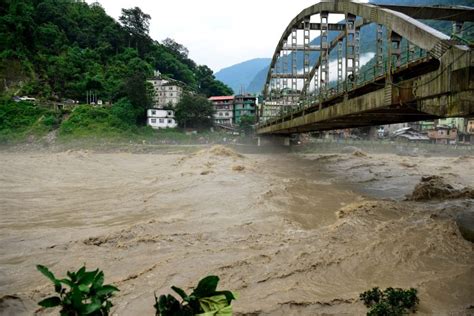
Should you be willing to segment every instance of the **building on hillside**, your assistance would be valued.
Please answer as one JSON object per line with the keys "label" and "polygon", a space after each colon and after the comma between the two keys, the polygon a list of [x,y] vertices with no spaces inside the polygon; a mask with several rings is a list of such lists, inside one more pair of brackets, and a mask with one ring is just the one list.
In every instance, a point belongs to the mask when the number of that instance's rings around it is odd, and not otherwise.
{"label": "building on hillside", "polygon": [[471,134],[469,135],[474,135],[474,118],[469,118],[471,119],[467,119],[466,129],[466,133]]}
{"label": "building on hillside", "polygon": [[253,117],[256,117],[257,113],[257,97],[249,94],[244,95],[236,95],[234,98],[234,123],[238,125],[241,121],[241,117],[245,115]]}
{"label": "building on hillside", "polygon": [[419,124],[419,129],[420,131],[424,131],[433,130],[435,127],[435,121],[420,121]]}
{"label": "building on hillside", "polygon": [[154,92],[153,101],[153,107],[160,109],[167,107],[175,107],[182,97],[183,89],[184,84],[178,81],[169,79],[164,79],[158,70],[154,72],[154,77],[148,80],[147,80],[153,87]]}
{"label": "building on hillside", "polygon": [[231,127],[233,124],[234,100],[234,96],[213,96],[208,99],[212,102],[214,109],[215,113],[214,113],[213,117],[215,125],[220,126]]}
{"label": "building on hillside", "polygon": [[464,121],[464,127],[463,132],[458,132],[458,139],[459,143],[466,144],[474,144],[474,118],[466,118]]}
{"label": "building on hillside", "polygon": [[443,125],[438,125],[433,129],[428,131],[428,137],[430,138],[431,142],[438,144],[456,144],[457,138],[457,130],[455,127],[451,127]]}
{"label": "building on hillside", "polygon": [[259,120],[262,123],[275,118],[279,117],[282,113],[282,105],[277,101],[265,101],[264,105],[263,102],[260,107]]}
{"label": "building on hillside", "polygon": [[446,126],[457,129],[458,133],[465,133],[466,131],[466,123],[464,118],[456,117],[451,117],[453,118],[438,119],[436,125],[442,126]]}
{"label": "building on hillside", "polygon": [[178,126],[174,117],[174,112],[175,111],[171,110],[151,109],[147,109],[147,125],[148,125],[155,129],[166,128],[174,128]]}

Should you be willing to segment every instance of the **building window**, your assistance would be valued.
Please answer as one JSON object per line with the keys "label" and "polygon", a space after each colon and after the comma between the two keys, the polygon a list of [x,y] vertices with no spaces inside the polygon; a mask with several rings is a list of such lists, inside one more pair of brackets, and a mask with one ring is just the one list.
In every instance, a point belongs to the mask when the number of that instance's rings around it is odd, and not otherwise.
{"label": "building window", "polygon": [[164,123],[164,119],[159,119],[159,123]]}
{"label": "building window", "polygon": [[156,119],[151,119],[151,123],[156,123]]}
{"label": "building window", "polygon": [[172,120],[170,119],[168,119],[168,123],[171,124],[172,124]]}
{"label": "building window", "polygon": [[156,115],[156,111],[152,111],[152,115]]}
{"label": "building window", "polygon": [[170,112],[167,112],[168,116],[172,116],[172,112],[168,111]]}
{"label": "building window", "polygon": [[225,116],[229,116],[229,113],[227,112],[226,111]]}
{"label": "building window", "polygon": [[173,93],[170,93],[171,98],[173,95]]}

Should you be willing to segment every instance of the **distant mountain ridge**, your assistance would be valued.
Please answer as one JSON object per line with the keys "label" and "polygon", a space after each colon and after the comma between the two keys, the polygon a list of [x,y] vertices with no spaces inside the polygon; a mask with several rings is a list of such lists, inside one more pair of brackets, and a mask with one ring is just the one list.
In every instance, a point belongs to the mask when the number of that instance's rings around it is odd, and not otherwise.
{"label": "distant mountain ridge", "polygon": [[[263,89],[271,60],[271,58],[256,58],[223,69],[215,74],[216,78],[229,86],[237,93],[241,91],[242,87],[245,87],[245,92],[252,93],[261,93]],[[413,5],[423,6],[434,5],[461,5],[472,6],[472,0],[419,0],[415,2],[412,0],[376,0],[370,2],[376,4]],[[361,37],[360,49],[361,54],[371,52],[375,52],[375,25],[369,25],[361,29]],[[429,25],[441,31],[449,31],[451,26],[450,22],[444,21],[429,21]],[[297,52],[298,68],[302,67],[303,52]],[[311,64],[320,54],[316,52],[311,54],[310,59]],[[336,32],[329,32],[329,41],[336,36]],[[331,60],[336,57],[336,51],[332,50],[330,57]],[[319,44],[319,37],[313,39],[312,43]],[[474,32],[472,27],[470,33]]]}
{"label": "distant mountain ridge", "polygon": [[223,69],[216,73],[215,72],[215,77],[219,80],[225,83],[233,89],[235,93],[248,92],[255,93],[255,91],[248,91],[248,87],[259,71],[267,67],[271,63],[271,58],[255,58]]}

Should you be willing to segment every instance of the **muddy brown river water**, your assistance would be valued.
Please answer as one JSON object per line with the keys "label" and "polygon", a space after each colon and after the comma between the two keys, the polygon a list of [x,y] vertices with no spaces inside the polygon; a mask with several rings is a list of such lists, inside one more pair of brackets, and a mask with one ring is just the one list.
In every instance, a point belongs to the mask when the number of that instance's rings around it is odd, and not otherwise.
{"label": "muddy brown river water", "polygon": [[215,274],[221,277],[220,287],[238,292],[239,298],[234,304],[235,315],[363,315],[367,310],[357,298],[360,293],[372,287],[416,287],[419,291],[421,314],[470,315],[474,313],[474,244],[462,238],[454,219],[461,212],[473,210],[474,202],[468,199],[436,200],[425,202],[404,201],[404,196],[410,193],[423,175],[440,175],[456,187],[474,186],[474,157],[404,157],[391,154],[240,154],[219,146],[188,154],[178,151],[157,154],[99,153],[83,151],[22,153],[0,152],[0,296],[15,295],[20,299],[0,301],[0,314],[29,315],[37,310],[35,303],[52,292],[53,288],[35,269],[36,264],[46,265],[59,276],[84,264],[91,268],[99,267],[105,271],[106,282],[116,284],[121,290],[114,300],[113,315],[153,315],[153,293],[170,293],[170,285],[176,285],[188,289],[205,275]]}

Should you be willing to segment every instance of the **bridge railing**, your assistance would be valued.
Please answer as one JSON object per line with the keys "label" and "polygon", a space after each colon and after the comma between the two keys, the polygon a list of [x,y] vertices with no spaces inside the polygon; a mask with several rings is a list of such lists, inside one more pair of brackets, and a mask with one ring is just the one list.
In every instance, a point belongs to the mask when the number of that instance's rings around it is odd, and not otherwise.
{"label": "bridge railing", "polygon": [[[380,79],[385,78],[388,73],[389,62],[388,58],[385,58],[382,65],[377,65],[373,64],[374,59],[370,60],[366,65],[361,68],[360,72],[356,74],[355,83],[351,88],[344,91],[339,91],[337,87],[342,85],[336,81],[331,81],[328,86],[327,94],[321,94],[320,91],[316,91],[302,98],[295,104],[282,107],[276,116],[264,116],[260,118],[261,120],[259,127],[271,125],[279,121],[283,118],[311,108],[312,109],[321,103],[343,96],[347,93],[359,89],[364,86],[371,84]],[[397,62],[391,62],[391,71],[392,73],[407,67],[410,63],[414,63],[425,59],[429,56],[426,51],[416,47],[411,50],[407,49],[400,57]],[[346,81],[343,81],[342,86],[346,86]]]}

